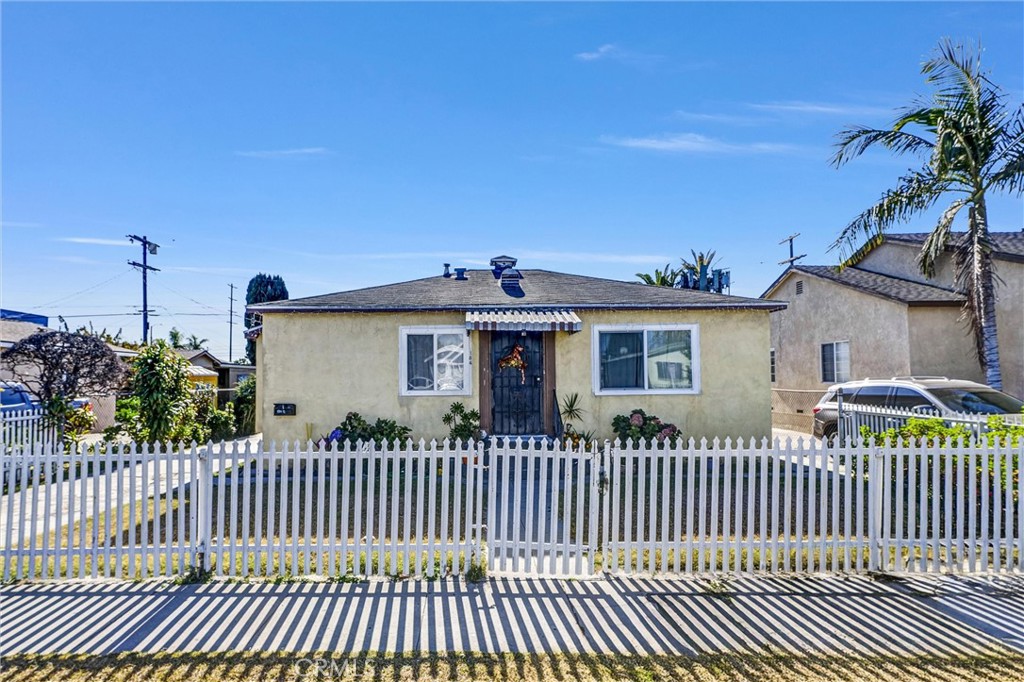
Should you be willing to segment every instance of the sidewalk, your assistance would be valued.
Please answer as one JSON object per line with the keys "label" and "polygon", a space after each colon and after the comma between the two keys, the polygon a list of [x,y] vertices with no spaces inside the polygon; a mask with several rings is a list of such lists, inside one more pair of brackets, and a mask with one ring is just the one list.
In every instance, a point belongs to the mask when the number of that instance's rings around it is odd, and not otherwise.
{"label": "sidewalk", "polygon": [[1024,576],[993,578],[924,577],[885,583],[862,577],[748,577],[729,581],[723,592],[697,578],[588,580],[494,579],[475,585],[456,580],[355,583],[211,583],[177,586],[164,582],[131,583],[103,581],[21,584],[0,590],[3,624],[0,633],[0,655],[19,653],[92,653],[187,651],[475,652],[653,654],[756,652],[878,655],[980,655],[1007,646],[1024,652]]}

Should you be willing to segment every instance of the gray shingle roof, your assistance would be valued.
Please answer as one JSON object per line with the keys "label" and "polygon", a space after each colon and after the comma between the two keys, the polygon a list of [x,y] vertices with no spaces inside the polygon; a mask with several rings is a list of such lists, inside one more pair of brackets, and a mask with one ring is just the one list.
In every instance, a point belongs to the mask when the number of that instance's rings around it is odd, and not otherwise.
{"label": "gray shingle roof", "polygon": [[449,310],[525,308],[626,309],[752,309],[777,310],[785,307],[785,303],[698,291],[649,286],[638,282],[627,282],[540,270],[520,270],[523,276],[520,290],[506,290],[493,276],[491,270],[468,270],[466,282],[439,276],[395,284],[250,306],[249,310],[266,313],[281,312],[374,312],[410,310]]}
{"label": "gray shingle roof", "polygon": [[[1024,231],[1016,232],[990,232],[990,238],[993,248],[993,257],[1020,262],[1024,262]],[[924,232],[916,233],[887,233],[885,239],[889,241],[918,245],[922,245],[930,233]],[[967,233],[961,232],[952,232],[951,243],[955,243],[957,239],[961,238]]]}
{"label": "gray shingle roof", "polygon": [[797,265],[791,271],[805,273],[836,282],[864,292],[911,305],[929,305],[962,304],[965,298],[953,290],[896,277],[872,272],[855,267],[848,267],[840,271],[835,267],[829,266]]}

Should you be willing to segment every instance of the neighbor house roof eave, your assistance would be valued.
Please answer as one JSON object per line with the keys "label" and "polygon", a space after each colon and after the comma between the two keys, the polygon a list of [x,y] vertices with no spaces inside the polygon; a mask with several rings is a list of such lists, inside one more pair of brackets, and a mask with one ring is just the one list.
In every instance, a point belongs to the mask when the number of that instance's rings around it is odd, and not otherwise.
{"label": "neighbor house roof eave", "polygon": [[[583,304],[522,306],[522,310],[549,310],[560,309],[583,310],[764,310],[770,312],[785,309],[788,303],[779,301],[765,301],[765,304],[725,304],[719,303],[695,304]],[[454,305],[450,306],[392,306],[380,307],[344,306],[277,306],[264,308],[255,306],[247,310],[265,315],[271,313],[387,313],[410,312],[462,312],[498,308],[494,306],[479,306]]]}
{"label": "neighbor house roof eave", "polygon": [[[962,306],[964,301],[955,299],[941,300],[907,300],[870,289],[853,283],[840,281],[822,276],[812,271],[795,266],[786,270],[769,288],[762,296],[766,296],[779,287],[786,277],[796,272],[804,276],[813,277],[819,280],[831,283],[839,286],[848,288],[856,292],[912,307],[939,307]],[[890,275],[882,275],[883,276],[898,279]],[[872,273],[881,275],[882,273]]]}

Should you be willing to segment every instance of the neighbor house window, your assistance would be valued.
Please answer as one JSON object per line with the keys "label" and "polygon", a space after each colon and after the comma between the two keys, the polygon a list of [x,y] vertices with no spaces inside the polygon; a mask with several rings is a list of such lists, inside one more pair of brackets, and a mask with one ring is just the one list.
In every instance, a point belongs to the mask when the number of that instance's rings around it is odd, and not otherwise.
{"label": "neighbor house window", "polygon": [[770,351],[770,379],[771,383],[776,383],[776,352],[773,347]]}
{"label": "neighbor house window", "polygon": [[399,383],[401,395],[470,395],[469,351],[465,328],[456,326],[433,327],[404,327],[400,329]]}
{"label": "neighbor house window", "polygon": [[821,349],[821,361],[822,381],[828,383],[844,382],[850,380],[850,350],[848,341],[835,342],[822,344]]}
{"label": "neighbor house window", "polygon": [[678,393],[698,393],[700,384],[699,363],[699,337],[697,325],[594,325],[593,330],[593,381],[595,394]]}

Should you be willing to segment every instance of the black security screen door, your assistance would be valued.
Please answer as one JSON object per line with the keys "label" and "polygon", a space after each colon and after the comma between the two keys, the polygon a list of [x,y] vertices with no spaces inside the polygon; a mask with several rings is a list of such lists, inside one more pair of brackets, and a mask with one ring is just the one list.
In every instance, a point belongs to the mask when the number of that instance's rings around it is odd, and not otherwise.
{"label": "black security screen door", "polygon": [[[495,435],[539,435],[544,433],[543,404],[543,338],[540,332],[503,332],[492,332],[490,360],[492,373],[493,411],[492,429]],[[521,349],[517,355],[526,366],[520,369],[515,353],[517,344]]]}

